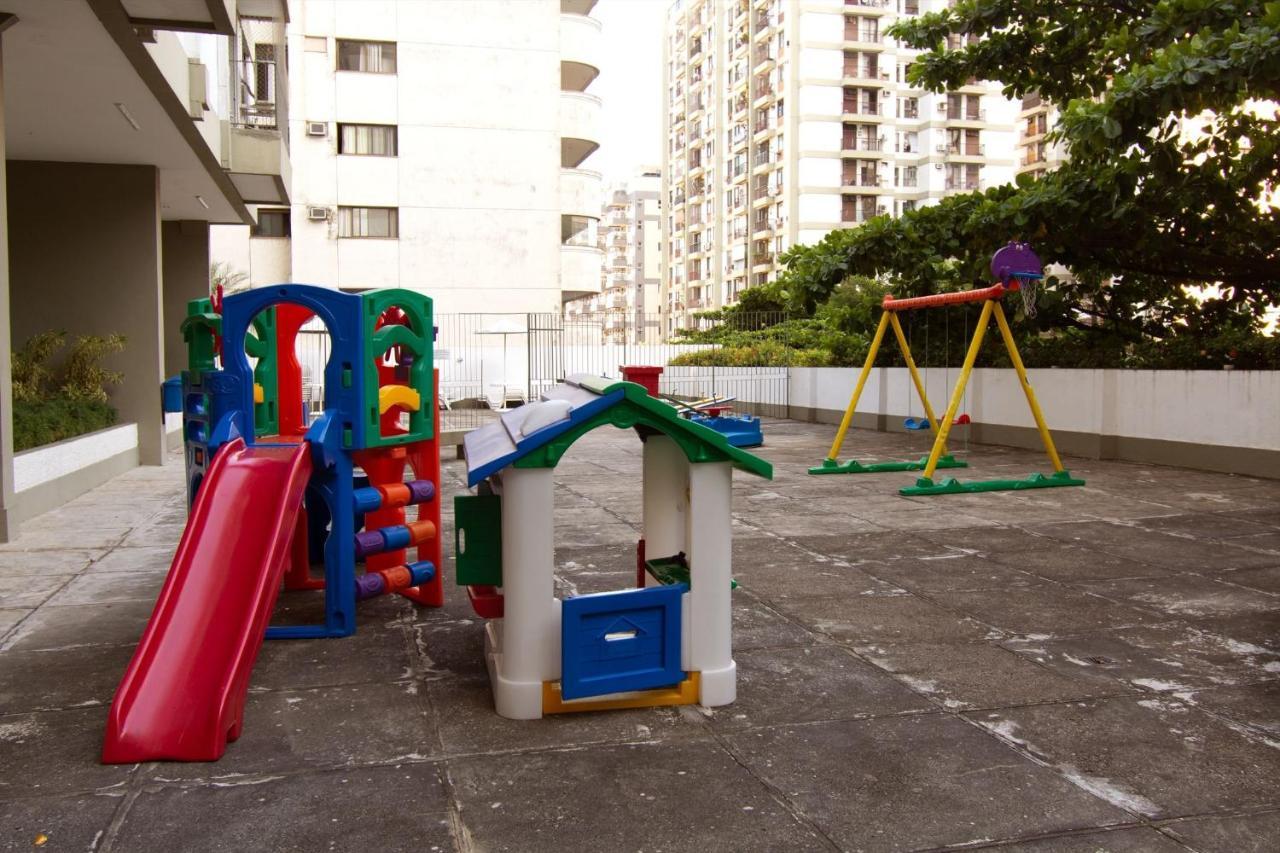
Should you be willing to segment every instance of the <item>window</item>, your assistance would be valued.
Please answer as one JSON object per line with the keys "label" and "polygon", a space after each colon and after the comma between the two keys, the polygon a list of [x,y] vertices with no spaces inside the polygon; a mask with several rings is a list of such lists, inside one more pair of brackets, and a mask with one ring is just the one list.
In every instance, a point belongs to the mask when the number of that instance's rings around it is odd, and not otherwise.
{"label": "window", "polygon": [[338,63],[337,70],[374,73],[395,74],[397,70],[397,57],[396,44],[392,42],[376,42],[339,39],[337,43]]}
{"label": "window", "polygon": [[255,237],[279,238],[291,236],[290,217],[290,211],[286,209],[259,209],[257,218],[257,222],[251,229],[251,235]]}
{"label": "window", "polygon": [[398,209],[379,207],[339,207],[339,238],[398,238]]}
{"label": "window", "polygon": [[393,156],[398,155],[398,137],[396,125],[380,125],[346,124],[339,123],[338,128],[338,153],[356,155]]}
{"label": "window", "polygon": [[306,52],[327,53],[328,42],[327,37],[321,36],[304,36],[304,49]]}

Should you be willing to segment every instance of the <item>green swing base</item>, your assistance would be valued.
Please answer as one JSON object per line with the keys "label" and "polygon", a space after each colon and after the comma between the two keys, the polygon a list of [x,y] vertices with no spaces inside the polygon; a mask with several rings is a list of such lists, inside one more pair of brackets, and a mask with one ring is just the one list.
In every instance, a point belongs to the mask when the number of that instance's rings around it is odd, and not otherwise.
{"label": "green swing base", "polygon": [[1072,477],[1066,469],[1047,475],[1035,473],[1024,479],[979,481],[967,483],[962,483],[954,478],[948,478],[936,484],[929,478],[919,478],[914,486],[901,488],[898,493],[907,496],[953,494],[1048,488],[1085,485],[1085,480]]}
{"label": "green swing base", "polygon": [[[843,464],[834,459],[825,459],[821,466],[808,468],[808,473],[812,475],[896,472],[925,470],[929,456],[926,455],[915,461],[892,461],[865,463],[855,460],[851,460]],[[967,462],[955,459],[951,454],[940,456],[937,468],[964,468],[969,466]]]}

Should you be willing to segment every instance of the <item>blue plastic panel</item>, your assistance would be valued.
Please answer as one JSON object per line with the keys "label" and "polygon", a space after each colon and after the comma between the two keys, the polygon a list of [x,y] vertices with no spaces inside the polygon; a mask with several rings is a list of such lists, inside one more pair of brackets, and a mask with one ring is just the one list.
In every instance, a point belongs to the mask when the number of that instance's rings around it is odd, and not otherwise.
{"label": "blue plastic panel", "polygon": [[676,685],[686,678],[681,666],[681,595],[688,590],[682,583],[673,585],[575,597],[562,601],[562,665],[561,696],[567,700]]}

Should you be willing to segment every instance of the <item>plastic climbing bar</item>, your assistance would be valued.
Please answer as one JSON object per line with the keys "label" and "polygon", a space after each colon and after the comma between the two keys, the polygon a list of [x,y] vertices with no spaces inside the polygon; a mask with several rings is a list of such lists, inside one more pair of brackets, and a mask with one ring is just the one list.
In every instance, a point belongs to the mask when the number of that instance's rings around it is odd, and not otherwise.
{"label": "plastic climbing bar", "polygon": [[369,571],[356,579],[356,600],[364,600],[395,592],[399,592],[430,583],[436,577],[436,567],[431,561],[419,561],[391,568]]}
{"label": "plastic climbing bar", "polygon": [[353,491],[353,501],[357,512],[366,513],[381,509],[399,508],[429,502],[435,497],[435,484],[428,480],[415,480],[405,483],[360,488]]}

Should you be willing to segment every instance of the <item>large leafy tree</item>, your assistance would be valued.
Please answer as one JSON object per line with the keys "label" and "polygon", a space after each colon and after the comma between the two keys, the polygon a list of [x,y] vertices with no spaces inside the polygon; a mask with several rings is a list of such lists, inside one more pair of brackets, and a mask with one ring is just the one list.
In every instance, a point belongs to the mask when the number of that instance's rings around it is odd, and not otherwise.
{"label": "large leafy tree", "polygon": [[[896,24],[891,33],[923,53],[910,69],[913,81],[935,92],[953,89],[974,78],[998,81],[1012,99],[1037,92],[1062,111],[1055,135],[1069,147],[1070,160],[1043,178],[952,197],[893,219],[881,216],[856,229],[835,231],[817,245],[792,249],[779,286],[793,307],[810,312],[850,275],[879,276],[898,290],[916,294],[982,283],[992,252],[1012,237],[1031,241],[1044,260],[1069,266],[1075,280],[1053,282],[1036,321],[1041,328],[1078,328],[1133,341],[1222,330],[1255,331],[1266,308],[1280,301],[1280,219],[1274,206],[1280,175],[1280,123],[1273,100],[1280,94],[1280,4],[1242,0],[958,0],[950,8]],[[945,49],[947,35],[978,35],[959,50]],[[1207,301],[1191,296],[1186,286],[1214,286]]]}

